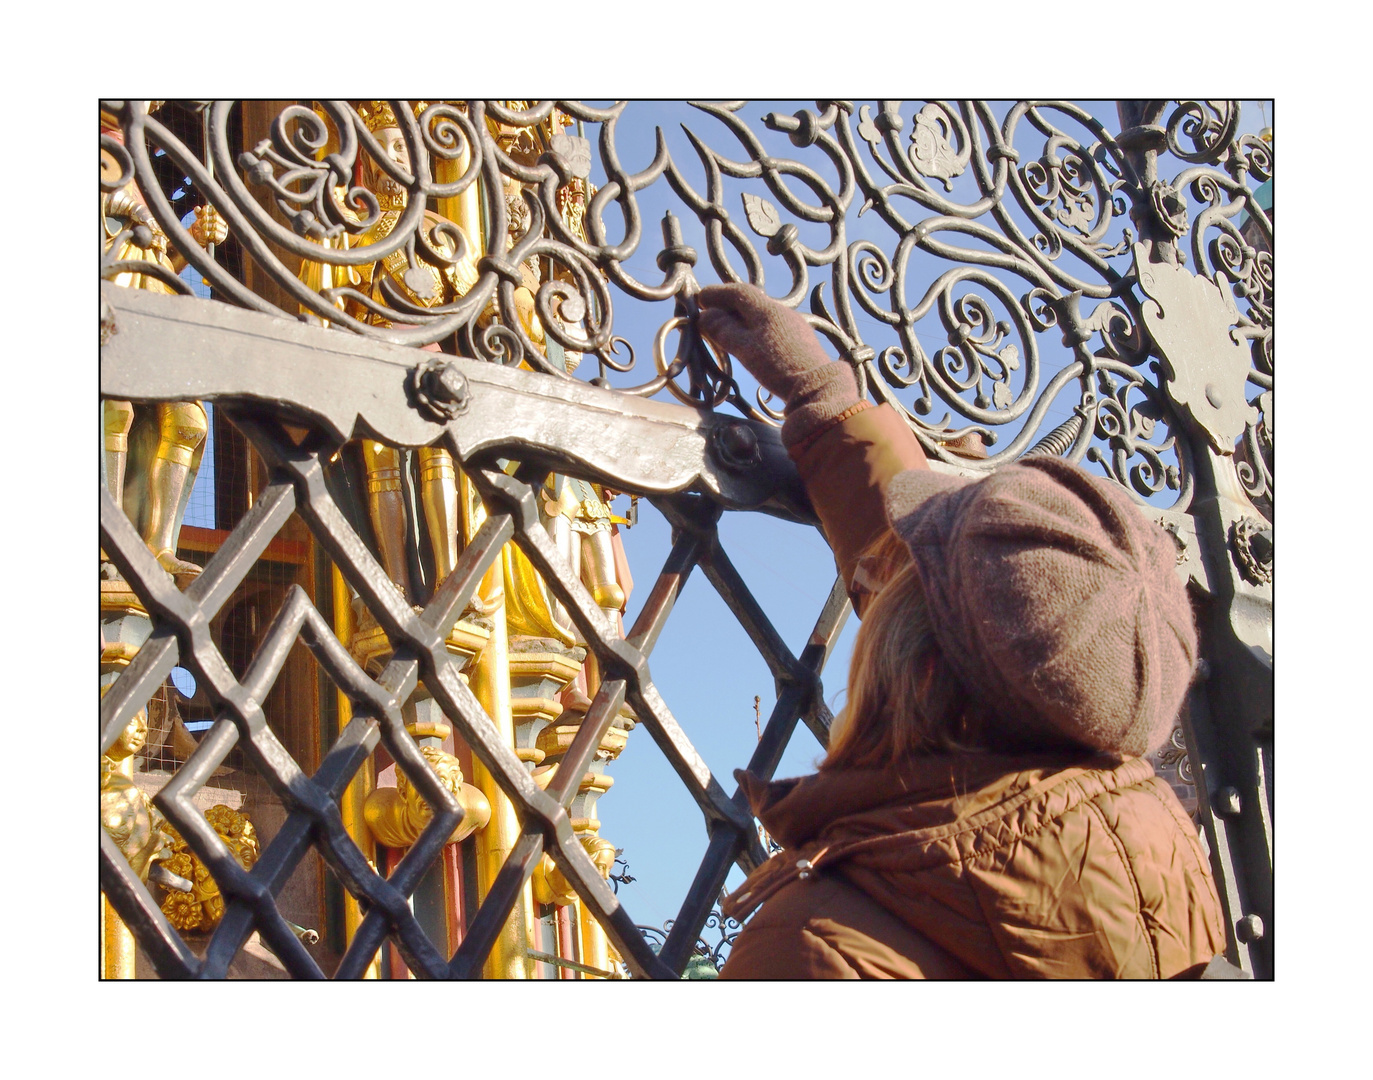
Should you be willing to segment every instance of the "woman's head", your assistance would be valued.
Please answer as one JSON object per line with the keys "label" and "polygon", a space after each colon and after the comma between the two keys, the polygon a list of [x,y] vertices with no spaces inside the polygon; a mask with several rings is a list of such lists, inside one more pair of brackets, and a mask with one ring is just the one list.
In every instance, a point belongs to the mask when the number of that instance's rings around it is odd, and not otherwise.
{"label": "woman's head", "polygon": [[1139,511],[1126,489],[1058,458],[1037,455],[997,469],[977,482],[917,469],[895,476],[886,487],[887,516],[914,560],[942,657],[972,696],[996,719],[997,750],[1073,745],[1140,757],[1163,743],[1177,716],[1192,675],[1197,643],[1190,601],[1178,571],[1175,539]]}
{"label": "woman's head", "polygon": [[854,577],[863,618],[852,661],[846,722],[837,725],[823,769],[885,766],[912,755],[956,748],[1014,752],[1075,747],[1139,757],[1161,744],[1178,713],[1196,661],[1196,636],[1188,594],[1177,575],[1176,547],[1167,533],[1139,513],[1124,490],[1056,458],[1035,457],[973,482],[920,469],[901,473],[887,487],[887,510],[893,529],[861,563]]}
{"label": "woman's head", "polygon": [[885,766],[912,756],[946,750],[985,749],[986,723],[948,666],[937,642],[918,573],[902,541],[889,533],[863,556],[870,581],[881,587],[866,605],[851,661],[846,709],[833,726],[828,754],[819,767],[823,770]]}

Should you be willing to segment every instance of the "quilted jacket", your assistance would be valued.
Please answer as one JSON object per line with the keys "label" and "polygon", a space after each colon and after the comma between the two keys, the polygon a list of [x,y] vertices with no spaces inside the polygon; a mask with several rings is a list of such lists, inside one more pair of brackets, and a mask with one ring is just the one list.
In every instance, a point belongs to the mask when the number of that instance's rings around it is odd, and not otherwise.
{"label": "quilted jacket", "polygon": [[1198,970],[1225,948],[1220,907],[1195,827],[1147,760],[1057,753],[1035,756],[935,755],[883,770],[849,770],[766,784],[751,776],[742,778],[757,815],[784,851],[755,872],[730,899],[725,913],[741,919],[762,905],[738,940],[722,975],[731,978],[1167,978]]}

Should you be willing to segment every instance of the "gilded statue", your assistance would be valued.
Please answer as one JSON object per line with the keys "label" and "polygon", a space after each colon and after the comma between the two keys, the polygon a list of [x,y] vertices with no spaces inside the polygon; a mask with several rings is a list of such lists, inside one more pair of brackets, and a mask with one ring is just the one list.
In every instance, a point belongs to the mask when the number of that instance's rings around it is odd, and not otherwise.
{"label": "gilded statue", "polygon": [[[472,247],[465,258],[439,268],[419,260],[410,268],[404,247],[374,263],[351,268],[305,262],[300,275],[314,289],[347,284],[381,305],[389,306],[381,289],[384,281],[416,307],[429,308],[450,304],[467,294],[479,278]],[[368,511],[384,570],[409,602],[414,603],[417,595],[406,552],[409,520],[402,481],[403,457],[401,450],[370,439],[360,440]],[[421,513],[435,562],[434,588],[452,571],[459,555],[462,524],[455,464],[448,450],[425,446],[417,451]],[[380,209],[379,219],[350,245],[364,246],[382,241],[392,232],[407,206],[408,192],[375,161],[365,155],[360,165],[360,184],[374,193]],[[407,172],[412,166],[403,133],[388,102],[370,101],[358,105],[358,114],[389,160]],[[377,314],[354,298],[342,302],[347,313],[374,326],[406,326]],[[422,228],[428,230],[446,219],[426,209]],[[434,247],[447,258],[454,251],[441,241]],[[440,352],[438,345],[429,345],[428,351]]]}
{"label": "gilded statue", "polygon": [[[380,787],[371,792],[364,806],[364,818],[377,841],[391,848],[405,848],[413,844],[433,817],[432,809],[402,770],[397,768],[395,787]],[[449,838],[448,843],[458,842],[489,823],[491,812],[490,803],[476,786],[465,784],[460,764],[454,756],[435,746],[423,745],[419,751],[435,771],[443,785],[463,807],[466,816]]]}
{"label": "gilded statue", "polygon": [[168,838],[164,820],[145,794],[127,774],[125,763],[144,747],[148,733],[147,710],[140,710],[129,723],[116,742],[100,760],[100,823],[121,850],[140,879],[146,881],[153,863],[166,858]]}
{"label": "gilded statue", "polygon": [[[200,463],[208,427],[205,410],[198,401],[143,403],[107,400],[103,402],[104,463],[106,484],[116,503],[126,512],[159,562],[184,587],[202,568],[175,556],[180,525]],[[149,210],[135,180],[119,190],[99,196],[105,251],[118,260],[136,260],[154,264],[176,275],[186,266],[184,257],[169,246],[167,237]],[[201,247],[224,242],[229,227],[210,205],[195,207],[195,219],[188,231]],[[155,275],[130,269],[118,273],[112,280],[120,286],[170,294],[174,290]],[[101,111],[101,133],[123,144],[123,135],[115,118]],[[101,572],[107,577],[117,576],[114,568],[106,563]]]}
{"label": "gilded statue", "polygon": [[[532,876],[535,897],[540,903],[564,906],[577,902],[578,896],[575,889],[549,854],[544,854]],[[608,880],[619,850],[609,841],[604,839],[594,832],[582,833],[577,837],[604,881]]]}
{"label": "gilded statue", "polygon": [[552,478],[543,493],[542,510],[551,533],[569,559],[573,569],[585,581],[596,603],[607,611],[619,613],[624,607],[627,595],[618,580],[615,552],[613,547],[614,525],[628,524],[627,520],[612,513],[604,487],[570,477],[557,476]]}
{"label": "gilded statue", "polygon": [[[627,519],[614,514],[608,504],[609,494],[601,486],[558,474],[551,475],[539,494],[540,519],[575,575],[580,578],[613,623],[625,608],[627,589],[620,583],[626,569],[616,525],[628,525]],[[550,639],[567,648],[584,643],[565,609],[522,553],[512,545],[503,552],[507,618],[511,637]]]}

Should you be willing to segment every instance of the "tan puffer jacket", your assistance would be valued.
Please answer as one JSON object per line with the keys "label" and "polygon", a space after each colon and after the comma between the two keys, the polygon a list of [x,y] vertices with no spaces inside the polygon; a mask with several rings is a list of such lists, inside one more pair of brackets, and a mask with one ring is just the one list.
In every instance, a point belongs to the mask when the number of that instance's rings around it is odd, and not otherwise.
{"label": "tan puffer jacket", "polygon": [[729,978],[1166,978],[1197,971],[1226,947],[1219,902],[1194,825],[1146,760],[1060,754],[1013,758],[982,754],[926,757],[892,769],[843,771],[768,784],[742,776],[756,814],[784,850],[752,875],[726,904],[725,913],[740,919],[764,905],[740,936],[721,976]]}
{"label": "tan puffer jacket", "polygon": [[[742,777],[756,815],[786,850],[755,872],[727,903],[726,914],[750,919],[721,974],[729,978],[1157,978],[1195,972],[1226,948],[1220,905],[1195,828],[1170,790],[1143,759],[1107,757],[1082,750],[1010,757],[981,754],[933,756],[885,769],[827,773],[772,784]],[[925,462],[908,426],[886,405],[848,417],[793,455],[860,614],[870,598],[859,569],[863,551],[888,528],[883,493],[892,478]]]}

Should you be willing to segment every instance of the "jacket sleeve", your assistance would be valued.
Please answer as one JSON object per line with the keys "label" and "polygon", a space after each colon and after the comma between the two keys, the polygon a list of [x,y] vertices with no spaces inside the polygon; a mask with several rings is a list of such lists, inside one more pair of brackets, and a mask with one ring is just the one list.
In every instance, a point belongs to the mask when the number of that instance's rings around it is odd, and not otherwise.
{"label": "jacket sleeve", "polygon": [[728,980],[858,980],[859,974],[833,946],[804,926],[757,927],[753,932],[740,934],[719,977]]}
{"label": "jacket sleeve", "polygon": [[860,411],[823,432],[819,437],[791,452],[821,523],[855,607],[860,611],[865,593],[855,586],[854,576],[859,557],[889,526],[884,506],[884,492],[889,481],[903,471],[928,468],[924,454],[908,426],[888,404]]}

